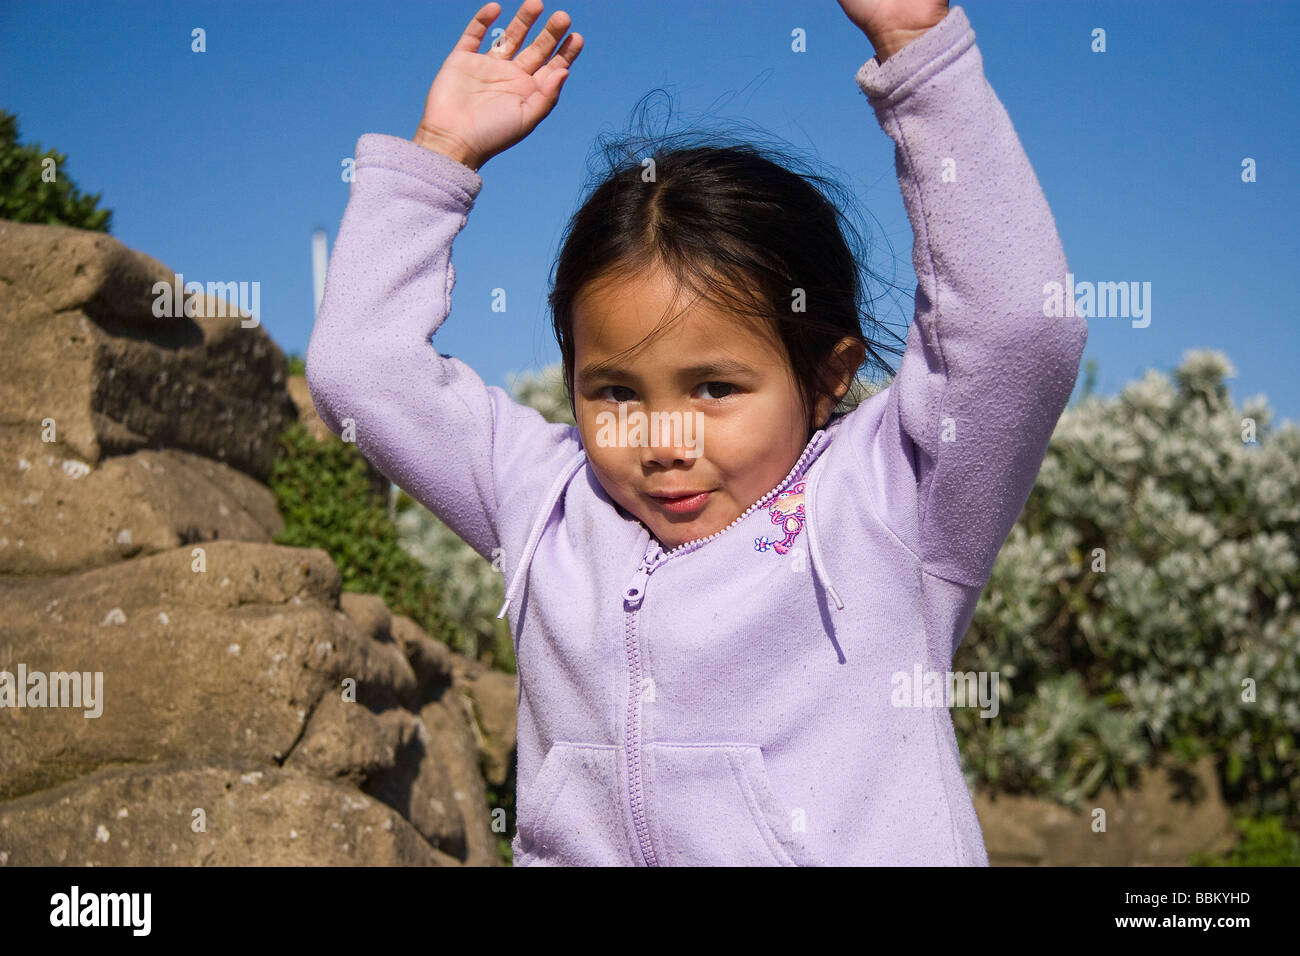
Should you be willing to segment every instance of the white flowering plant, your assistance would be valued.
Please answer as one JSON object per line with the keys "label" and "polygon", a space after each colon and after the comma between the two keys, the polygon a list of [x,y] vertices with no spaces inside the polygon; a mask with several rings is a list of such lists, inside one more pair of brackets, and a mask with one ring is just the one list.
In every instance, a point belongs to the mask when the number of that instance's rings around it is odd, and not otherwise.
{"label": "white flowering plant", "polygon": [[1123,789],[1157,751],[1189,758],[1213,754],[1227,799],[1243,814],[1277,814],[1296,827],[1300,793],[1296,743],[1300,727],[1300,618],[1294,598],[1300,587],[1300,434],[1293,422],[1278,428],[1262,395],[1234,408],[1223,380],[1236,372],[1220,351],[1192,351],[1172,376],[1154,370],[1110,399],[1086,395],[1059,420],[1034,489],[1002,548],[953,668],[1000,672],[1002,707],[994,720],[960,709],[954,716],[969,783],[1045,795],[1072,807],[1107,784]]}

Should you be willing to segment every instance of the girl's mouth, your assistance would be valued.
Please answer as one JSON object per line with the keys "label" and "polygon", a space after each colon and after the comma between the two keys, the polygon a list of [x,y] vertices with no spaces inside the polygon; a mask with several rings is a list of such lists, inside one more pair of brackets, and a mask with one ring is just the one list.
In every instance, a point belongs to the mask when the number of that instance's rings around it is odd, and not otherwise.
{"label": "girl's mouth", "polygon": [[688,514],[696,512],[703,508],[709,499],[711,492],[706,491],[697,494],[670,498],[651,495],[652,499],[667,511],[676,514]]}

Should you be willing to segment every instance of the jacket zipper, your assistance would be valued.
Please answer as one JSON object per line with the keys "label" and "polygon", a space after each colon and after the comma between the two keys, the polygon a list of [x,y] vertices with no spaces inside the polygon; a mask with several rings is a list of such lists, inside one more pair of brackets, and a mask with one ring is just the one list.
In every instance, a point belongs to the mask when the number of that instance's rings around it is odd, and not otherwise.
{"label": "jacket zipper", "polygon": [[[625,646],[628,659],[629,689],[625,727],[625,750],[628,756],[630,802],[640,850],[646,866],[657,866],[658,862],[649,836],[640,763],[640,718],[641,670],[637,634],[637,613],[634,608],[625,614]],[[643,560],[632,585],[625,592],[625,601],[635,600],[634,607],[638,607],[651,569]]]}
{"label": "jacket zipper", "polygon": [[624,592],[625,612],[625,649],[628,663],[629,685],[625,726],[625,747],[628,757],[629,790],[632,813],[641,854],[646,866],[658,866],[657,856],[650,838],[641,768],[641,667],[638,636],[638,614],[652,573],[668,561],[697,549],[706,543],[730,530],[785,489],[820,442],[821,431],[808,444],[798,460],[782,482],[758,500],[726,527],[710,535],[686,542],[666,553],[652,535],[646,552],[631,582]]}

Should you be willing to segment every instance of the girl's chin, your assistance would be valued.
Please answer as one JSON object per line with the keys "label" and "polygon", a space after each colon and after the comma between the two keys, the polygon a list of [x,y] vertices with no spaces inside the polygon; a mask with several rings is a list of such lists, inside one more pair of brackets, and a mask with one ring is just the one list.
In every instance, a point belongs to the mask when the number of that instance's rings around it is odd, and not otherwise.
{"label": "girl's chin", "polygon": [[626,506],[615,502],[616,507],[624,517],[636,520],[643,526],[665,551],[710,535],[722,530],[738,515],[734,515],[726,521],[719,522],[711,513],[718,502],[710,500],[706,506],[693,514],[677,516],[675,520],[673,515],[662,509],[646,510],[643,502],[637,502],[639,507],[635,512]]}
{"label": "girl's chin", "polygon": [[642,522],[665,551],[702,538],[708,537],[727,528],[727,522],[717,526],[716,522],[699,520],[693,522],[664,525],[660,520],[658,532],[649,522],[643,520]]}

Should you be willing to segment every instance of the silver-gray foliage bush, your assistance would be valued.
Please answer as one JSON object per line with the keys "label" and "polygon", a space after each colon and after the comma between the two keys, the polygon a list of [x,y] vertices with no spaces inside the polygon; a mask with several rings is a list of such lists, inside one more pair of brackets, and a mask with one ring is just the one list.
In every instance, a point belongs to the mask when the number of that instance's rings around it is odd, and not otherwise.
{"label": "silver-gray foliage bush", "polygon": [[1112,398],[1087,397],[1062,414],[1030,498],[1000,553],[953,669],[998,671],[1002,706],[996,718],[980,718],[976,707],[954,713],[969,782],[1044,794],[1073,806],[1105,784],[1123,787],[1153,751],[1214,755],[1229,798],[1254,814],[1277,813],[1295,821],[1300,793],[1296,746],[1300,723],[1300,618],[1293,598],[1300,583],[1300,433],[1293,423],[1277,428],[1262,395],[1234,408],[1223,380],[1236,372],[1219,351],[1192,351],[1172,377],[1154,370]]}

